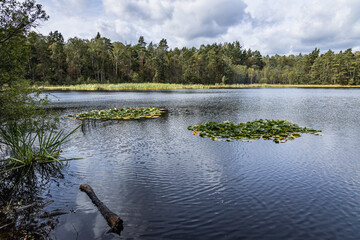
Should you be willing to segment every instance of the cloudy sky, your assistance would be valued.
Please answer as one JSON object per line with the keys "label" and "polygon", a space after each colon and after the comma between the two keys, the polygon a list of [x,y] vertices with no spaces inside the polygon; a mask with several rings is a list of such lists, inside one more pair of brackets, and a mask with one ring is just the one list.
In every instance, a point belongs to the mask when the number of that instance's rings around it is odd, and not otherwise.
{"label": "cloudy sky", "polygon": [[198,47],[202,44],[218,43],[240,41],[241,45],[252,50],[258,50],[264,55],[310,53],[316,46],[323,52],[331,48],[334,52],[351,48],[355,51],[360,50],[360,0],[212,0],[37,0],[50,16],[50,20],[42,23],[38,30],[42,35],[57,30],[67,39],[75,36],[86,39],[92,39],[98,32],[114,41],[135,44],[140,36],[144,36],[146,42],[158,43],[162,38],[166,38],[170,48],[179,47]]}

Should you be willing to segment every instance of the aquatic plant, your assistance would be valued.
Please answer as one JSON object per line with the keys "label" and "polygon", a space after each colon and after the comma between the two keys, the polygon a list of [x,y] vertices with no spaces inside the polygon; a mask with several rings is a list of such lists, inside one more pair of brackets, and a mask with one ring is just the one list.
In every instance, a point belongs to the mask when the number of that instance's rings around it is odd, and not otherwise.
{"label": "aquatic plant", "polygon": [[105,110],[93,110],[89,112],[85,112],[79,113],[73,116],[74,115],[69,115],[69,117],[73,117],[77,119],[90,119],[103,120],[120,119],[127,120],[131,119],[150,118],[158,118],[161,114],[165,112],[165,110],[163,109],[152,107],[146,107],[148,108],[140,107],[127,107],[125,108],[117,109],[117,108]]}
{"label": "aquatic plant", "polygon": [[261,138],[265,140],[272,140],[276,143],[283,143],[289,140],[293,140],[301,136],[301,133],[306,133],[318,135],[322,135],[321,131],[306,127],[301,127],[295,124],[285,120],[280,120],[260,119],[250,122],[242,123],[234,123],[227,121],[222,123],[216,122],[200,123],[196,125],[189,126],[188,129],[193,131],[194,136],[198,134],[202,137],[208,137],[214,140],[222,140],[231,141],[235,140],[246,141],[254,141]]}
{"label": "aquatic plant", "polygon": [[81,125],[70,132],[66,134],[63,130],[55,131],[55,127],[51,127],[51,129],[47,131],[47,125],[43,122],[36,124],[25,122],[19,123],[12,120],[0,129],[0,142],[10,149],[10,157],[0,160],[0,177],[8,172],[16,170],[20,168],[27,168],[26,173],[31,172],[30,168],[38,165],[47,164],[52,165],[53,168],[58,168],[63,166],[62,162],[69,160],[60,157],[61,146],[70,139],[69,138]]}
{"label": "aquatic plant", "polygon": [[57,219],[44,219],[52,216],[56,216],[63,212],[48,212],[43,209],[46,205],[43,201],[41,194],[46,188],[52,179],[63,176],[61,171],[71,159],[65,159],[60,156],[61,147],[80,126],[69,133],[66,133],[62,130],[58,131],[53,122],[41,120],[27,119],[29,120],[14,122],[10,121],[1,126],[0,131],[1,154],[4,159],[0,160],[0,234],[0,239],[49,239],[46,237],[56,224]]}

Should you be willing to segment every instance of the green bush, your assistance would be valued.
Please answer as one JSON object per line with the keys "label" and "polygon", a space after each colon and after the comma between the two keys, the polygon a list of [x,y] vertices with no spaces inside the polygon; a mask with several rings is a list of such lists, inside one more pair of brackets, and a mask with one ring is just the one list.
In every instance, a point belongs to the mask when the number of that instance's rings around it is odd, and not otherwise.
{"label": "green bush", "polygon": [[268,83],[268,79],[266,78],[262,78],[259,80],[259,84],[267,84]]}

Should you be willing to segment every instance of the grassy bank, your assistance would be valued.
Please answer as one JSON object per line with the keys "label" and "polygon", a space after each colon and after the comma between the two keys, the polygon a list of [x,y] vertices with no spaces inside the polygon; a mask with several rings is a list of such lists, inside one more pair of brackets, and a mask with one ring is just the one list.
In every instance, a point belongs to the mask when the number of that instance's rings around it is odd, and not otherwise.
{"label": "grassy bank", "polygon": [[247,85],[243,84],[223,85],[210,85],[194,84],[190,85],[178,84],[156,83],[122,83],[118,84],[87,84],[73,85],[51,86],[39,86],[39,88],[48,91],[72,91],[70,90],[79,91],[106,91],[129,90],[140,90],[163,89],[227,89],[232,88],[236,89],[247,88],[360,88],[360,85],[285,85],[255,84]]}

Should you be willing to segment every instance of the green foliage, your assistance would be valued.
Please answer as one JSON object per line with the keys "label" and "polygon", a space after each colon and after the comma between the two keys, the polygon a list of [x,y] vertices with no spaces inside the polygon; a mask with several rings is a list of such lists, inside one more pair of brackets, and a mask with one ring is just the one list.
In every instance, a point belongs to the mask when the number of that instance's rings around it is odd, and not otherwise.
{"label": "green foliage", "polygon": [[261,78],[259,82],[259,84],[267,84],[268,83],[268,79],[266,78]]}
{"label": "green foliage", "polygon": [[29,31],[31,27],[36,27],[38,20],[47,20],[48,17],[40,4],[35,4],[35,0],[28,0],[21,2],[14,0],[2,0],[0,3],[0,44],[8,43],[12,41],[15,36],[22,35]]}
{"label": "green foliage", "polygon": [[281,56],[277,55],[265,58],[266,65],[261,74],[271,80],[267,83],[276,84],[302,84],[325,85],[349,85],[358,84],[359,80],[360,80],[359,71],[360,56],[358,52],[353,53],[351,49],[348,49],[344,52],[341,51],[336,54],[330,50],[321,55],[319,49],[316,49],[308,55],[301,55],[296,56],[292,55],[288,56]]}
{"label": "green foliage", "polygon": [[165,112],[165,111],[166,110],[152,107],[143,108],[145,107],[127,107],[125,108],[117,109],[117,108],[105,110],[93,110],[89,112],[85,112],[74,115],[76,116],[69,115],[69,117],[73,117],[79,119],[93,119],[100,120],[121,119],[126,120],[130,119],[151,118],[158,118],[161,114]]}
{"label": "green foliage", "polygon": [[[110,39],[103,37],[99,34],[90,41],[72,37],[67,43],[56,43],[56,49],[48,39],[50,38],[31,32],[31,38],[39,41],[29,41],[32,48],[32,56],[29,60],[27,71],[27,76],[37,76],[32,78],[58,85],[75,83],[80,84],[85,83],[85,79],[92,79],[91,83],[122,83],[126,82],[141,83],[151,82],[156,83],[199,84],[211,85],[220,84],[249,84],[264,83],[265,79],[267,84],[316,84],[327,85],[331,84],[354,85],[360,83],[360,53],[352,53],[351,49],[335,54],[330,50],[326,53],[320,55],[320,50],[316,49],[307,55],[296,55],[282,56],[278,55],[262,57],[259,51],[244,50],[238,41],[232,43],[201,45],[199,49],[194,48],[169,49],[166,39],[162,39],[157,45],[152,43],[147,44],[141,35],[136,45],[126,45],[120,42],[111,43]],[[64,51],[59,47],[63,45]]]}
{"label": "green foliage", "polygon": [[24,80],[25,70],[29,56],[30,50],[28,45],[26,36],[31,28],[37,26],[39,20],[47,20],[48,17],[42,9],[41,5],[35,4],[35,0],[28,0],[20,2],[13,0],[4,0],[0,2],[0,90],[0,123],[9,120],[24,118],[33,116],[37,107],[35,103],[37,99],[32,96],[27,84]]}
{"label": "green foliage", "polygon": [[[35,79],[55,85],[67,84],[74,82],[82,76],[85,79],[92,79],[97,83],[114,83],[127,82],[182,83],[221,84],[224,75],[227,84],[236,83],[247,83],[248,75],[237,74],[238,64],[243,64],[246,68],[246,60],[250,57],[260,57],[259,52],[244,51],[238,42],[221,44],[203,45],[200,49],[190,48],[169,50],[166,39],[162,39],[158,44],[147,44],[142,36],[136,45],[126,45],[120,42],[111,43],[110,39],[103,37],[99,34],[89,41],[76,38],[69,39],[67,43],[62,43],[61,34],[57,32],[51,33],[48,37],[32,32],[29,36],[28,41],[31,48],[31,55],[26,66],[27,77],[35,81]],[[252,67],[259,71],[262,67],[262,59],[258,61],[251,61]],[[54,40],[54,34],[61,36]],[[85,83],[82,79],[78,84]],[[71,82],[66,76],[70,76]]]}
{"label": "green foliage", "polygon": [[47,103],[47,98],[40,98],[40,92],[38,91],[34,92],[34,89],[31,89],[28,82],[19,80],[12,83],[10,87],[4,87],[4,91],[0,91],[0,123],[28,118],[32,118],[43,115],[45,114],[45,110],[41,107]]}
{"label": "green foliage", "polygon": [[[29,28],[37,26],[37,20],[46,20],[47,16],[40,6],[34,4],[33,0],[20,3],[14,0],[8,0],[0,2],[12,15],[3,10],[9,16],[1,18],[0,53],[0,84],[2,88],[25,77],[33,83],[41,84],[62,85],[93,83],[143,83],[200,84],[210,85],[221,84],[252,84],[261,83],[274,84],[358,85],[360,81],[360,52],[353,53],[351,49],[336,54],[330,50],[324,54],[320,54],[320,50],[316,48],[310,53],[306,55],[296,55],[283,56],[277,55],[263,57],[259,51],[243,48],[238,41],[230,43],[201,45],[198,49],[194,47],[169,49],[166,39],[162,39],[156,44],[151,42],[147,44],[141,35],[136,45],[114,42],[98,33],[92,40],[85,40],[74,37],[65,42],[61,34],[57,31],[51,32],[46,36],[33,32],[29,33]],[[18,21],[24,23],[17,26]]]}
{"label": "green foliage", "polygon": [[272,140],[276,143],[283,143],[301,136],[300,132],[301,133],[308,133],[317,135],[321,135],[321,131],[310,128],[305,127],[301,127],[293,123],[289,122],[285,120],[277,120],[261,119],[250,122],[242,123],[234,123],[227,121],[222,123],[216,122],[201,123],[188,127],[189,130],[192,130],[194,135],[198,134],[202,137],[208,137],[214,140],[221,140],[223,139],[227,141],[239,140],[242,141],[254,141],[261,138],[261,137],[265,140]]}
{"label": "green foliage", "polygon": [[20,123],[14,121],[10,121],[0,129],[0,142],[10,149],[11,156],[1,161],[0,170],[0,175],[5,175],[12,171],[20,168],[24,168],[28,169],[37,165],[49,164],[56,168],[63,167],[61,162],[67,160],[60,157],[61,147],[80,126],[76,128],[69,133],[65,134],[64,130],[56,131],[54,127],[51,128],[49,132],[47,129],[48,125],[44,121],[40,122],[25,121]]}
{"label": "green foliage", "polygon": [[34,0],[29,0],[21,2],[13,0],[4,0],[0,2],[0,73],[0,87],[3,87],[5,83],[10,86],[13,82],[23,78],[24,72],[24,67],[26,63],[28,48],[26,45],[26,35],[31,28],[37,26],[37,20],[47,20],[48,17],[42,9],[40,5],[36,5]]}

